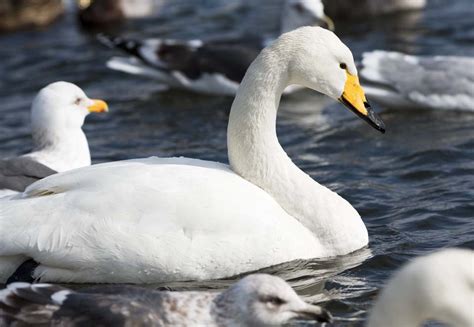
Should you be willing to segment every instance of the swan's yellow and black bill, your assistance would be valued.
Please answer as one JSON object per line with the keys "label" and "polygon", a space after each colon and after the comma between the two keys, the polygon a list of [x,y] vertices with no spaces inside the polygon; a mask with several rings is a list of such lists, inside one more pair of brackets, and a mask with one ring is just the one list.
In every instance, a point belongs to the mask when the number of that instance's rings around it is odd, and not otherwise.
{"label": "swan's yellow and black bill", "polygon": [[368,123],[373,127],[383,133],[385,132],[385,125],[380,117],[373,111],[366,98],[363,90],[360,85],[358,77],[350,74],[346,71],[347,77],[343,93],[339,100],[348,108]]}
{"label": "swan's yellow and black bill", "polygon": [[106,102],[102,100],[97,99],[93,99],[92,98],[93,104],[87,108],[89,112],[93,112],[97,113],[108,112],[108,106]]}

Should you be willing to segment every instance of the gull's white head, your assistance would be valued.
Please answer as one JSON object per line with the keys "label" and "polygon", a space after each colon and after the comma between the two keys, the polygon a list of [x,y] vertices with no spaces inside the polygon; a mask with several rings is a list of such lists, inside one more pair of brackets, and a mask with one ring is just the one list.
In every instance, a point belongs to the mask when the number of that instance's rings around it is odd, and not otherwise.
{"label": "gull's white head", "polygon": [[303,26],[312,26],[319,25],[332,30],[334,29],[334,24],[330,18],[325,15],[322,0],[286,0],[283,9],[281,19],[281,33],[285,33]]}
{"label": "gull's white head", "polygon": [[107,104],[101,100],[89,99],[79,87],[71,83],[61,81],[50,84],[42,89],[35,98],[32,105],[31,114],[32,125],[33,131],[40,131],[44,134],[49,130],[57,129],[58,130],[72,130],[81,128],[87,115],[91,112],[104,112],[108,111]]}
{"label": "gull's white head", "polygon": [[368,327],[396,327],[400,326],[409,327],[418,327],[428,320],[434,320],[453,327],[474,327],[474,315],[473,311],[474,295],[474,251],[465,249],[446,249],[429,255],[417,258],[395,273],[381,293],[371,311],[368,322]]}
{"label": "gull's white head", "polygon": [[325,322],[331,321],[332,317],[326,310],[318,306],[309,304],[302,300],[288,284],[281,278],[265,274],[253,274],[242,279],[220,295],[217,300],[218,305],[225,306],[227,311],[238,321],[245,326],[265,326],[286,324],[295,320],[301,320]]}
{"label": "gull's white head", "polygon": [[333,32],[319,27],[303,27],[284,34],[273,43],[269,50],[278,52],[283,59],[287,61],[289,78],[289,83],[301,85],[313,89],[341,102],[348,108],[379,131],[384,132],[385,128],[383,122],[370,107],[358,79],[358,74],[351,51]]}

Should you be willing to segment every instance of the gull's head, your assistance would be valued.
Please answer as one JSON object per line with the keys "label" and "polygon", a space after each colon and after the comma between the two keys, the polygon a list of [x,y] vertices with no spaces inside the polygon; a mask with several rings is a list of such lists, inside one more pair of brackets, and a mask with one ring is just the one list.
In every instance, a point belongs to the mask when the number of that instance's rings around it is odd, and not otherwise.
{"label": "gull's head", "polygon": [[324,13],[324,6],[321,0],[286,0],[284,6],[281,19],[282,21],[282,33],[290,31],[303,26],[313,26],[318,25],[334,31],[334,24],[330,18]]}
{"label": "gull's head", "polygon": [[281,48],[281,53],[286,55],[289,62],[288,69],[290,84],[298,84],[313,89],[339,101],[377,130],[384,132],[385,128],[383,121],[371,108],[365,96],[364,91],[359,82],[358,74],[351,51],[333,32],[319,27],[303,27],[283,35],[272,45],[275,49]]}
{"label": "gull's head", "polygon": [[331,314],[321,307],[309,304],[302,300],[288,284],[281,278],[265,274],[253,274],[244,278],[229,288],[226,292],[222,293],[223,301],[223,305],[232,306],[230,309],[234,318],[246,325],[251,326],[260,326],[279,325],[286,324],[292,321],[297,320],[328,322],[332,319]]}
{"label": "gull's head", "polygon": [[82,89],[71,83],[61,81],[52,83],[40,90],[40,91],[33,101],[31,112],[32,118],[32,124],[34,129],[47,130],[53,128],[57,128],[74,129],[81,128],[87,115],[92,112],[108,112],[107,104],[103,100],[92,99],[88,98]]}

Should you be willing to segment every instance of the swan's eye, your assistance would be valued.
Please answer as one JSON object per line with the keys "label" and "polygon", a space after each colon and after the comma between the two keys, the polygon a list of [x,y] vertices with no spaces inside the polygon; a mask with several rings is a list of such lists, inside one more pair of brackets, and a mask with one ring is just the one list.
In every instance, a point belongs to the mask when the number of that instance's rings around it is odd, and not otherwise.
{"label": "swan's eye", "polygon": [[346,68],[347,70],[347,65],[344,63],[340,63],[340,68],[345,70]]}
{"label": "swan's eye", "polygon": [[271,304],[275,306],[279,306],[284,304],[287,302],[279,297],[275,296],[267,296],[260,299],[260,300],[265,303]]}

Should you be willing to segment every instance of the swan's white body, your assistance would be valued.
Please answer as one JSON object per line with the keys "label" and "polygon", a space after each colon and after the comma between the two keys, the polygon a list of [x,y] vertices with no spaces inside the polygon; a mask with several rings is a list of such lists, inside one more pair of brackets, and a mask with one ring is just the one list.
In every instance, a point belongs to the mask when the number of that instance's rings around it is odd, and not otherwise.
{"label": "swan's white body", "polygon": [[[292,260],[341,254],[321,243],[311,231],[284,211],[273,198],[264,191],[235,174],[225,165],[211,162],[180,158],[151,158],[102,164],[49,177],[32,185],[23,195],[0,204],[1,255],[23,255],[34,258],[42,264],[36,271],[43,281],[82,282],[80,281],[147,283],[163,281],[217,278],[236,274]],[[19,257],[7,268],[0,260],[1,274],[6,279],[25,257]],[[340,236],[350,240],[354,230],[339,226]],[[368,241],[366,237],[349,247],[345,252],[350,252],[365,245]],[[355,211],[350,207],[344,218],[361,222]],[[336,194],[326,190],[329,196],[326,203],[331,203]],[[35,196],[46,192],[57,193],[49,196]],[[340,210],[335,202],[333,210]],[[341,205],[347,203],[340,197]]]}
{"label": "swan's white body", "polygon": [[0,203],[0,281],[10,275],[26,256],[40,263],[34,274],[43,281],[81,282],[115,282],[148,283],[163,281],[220,278],[296,259],[335,256],[349,253],[368,245],[367,229],[357,212],[347,201],[315,181],[293,164],[279,144],[275,131],[276,115],[281,93],[287,84],[299,83],[338,98],[343,93],[346,71],[339,68],[339,60],[346,60],[348,74],[357,74],[351,53],[332,32],[319,28],[309,27],[286,34],[262,53],[250,67],[232,107],[228,132],[229,157],[232,169],[220,163],[182,158],[153,158],[107,163],[51,176],[32,185],[22,194]]}
{"label": "swan's white body", "polygon": [[368,320],[368,327],[419,327],[428,320],[434,320],[452,327],[474,327],[474,251],[465,249],[445,249],[423,257],[417,258],[397,272],[390,280],[375,303]]}

